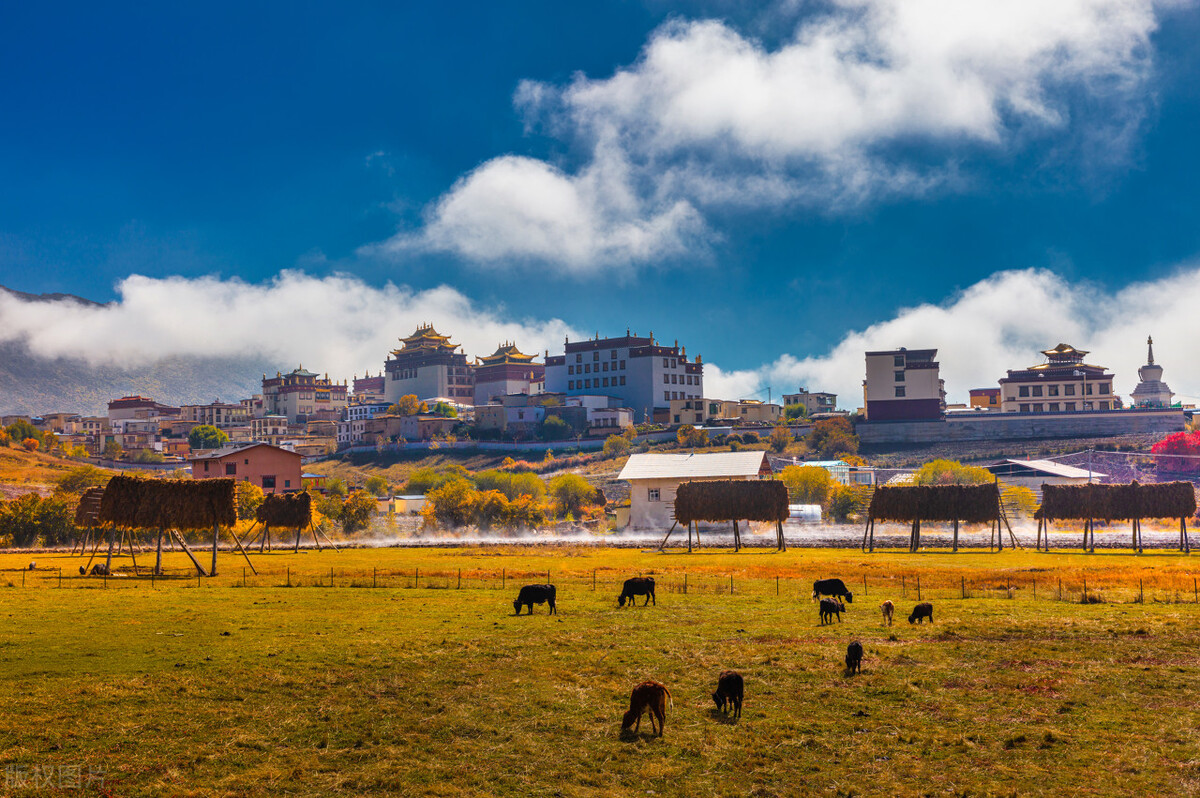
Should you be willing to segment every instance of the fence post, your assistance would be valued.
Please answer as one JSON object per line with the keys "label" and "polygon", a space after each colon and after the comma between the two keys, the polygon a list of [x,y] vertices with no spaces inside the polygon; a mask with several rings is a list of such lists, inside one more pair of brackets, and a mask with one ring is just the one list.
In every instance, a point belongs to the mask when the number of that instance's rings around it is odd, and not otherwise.
{"label": "fence post", "polygon": [[965,592],[965,577],[960,576],[961,584],[961,597],[964,601],[966,597]]}
{"label": "fence post", "polygon": [[685,595],[688,593],[688,576],[685,570],[684,575],[684,589],[683,591]]}
{"label": "fence post", "polygon": [[1139,603],[1144,604],[1143,580],[1139,578]]}
{"label": "fence post", "polygon": [[26,587],[25,586],[25,569],[22,569],[22,588]]}
{"label": "fence post", "polygon": [[103,581],[103,586],[106,590],[107,586],[107,570],[104,574]]}
{"label": "fence post", "polygon": [[865,574],[863,576],[863,595],[866,596],[867,594],[867,578]]}
{"label": "fence post", "polygon": [[917,597],[918,601],[921,601],[921,597],[920,578],[917,574]]}
{"label": "fence post", "polygon": [[502,569],[502,590],[503,590],[505,586],[506,576],[506,569]]}
{"label": "fence post", "polygon": [[594,593],[596,589],[596,569],[593,569],[593,582],[592,589]]}
{"label": "fence post", "polygon": [[1200,588],[1197,584],[1197,579],[1198,578],[1194,577],[1194,598],[1196,603],[1200,603]]}
{"label": "fence post", "polygon": [[414,572],[414,589],[419,588],[419,567],[415,567]]}
{"label": "fence post", "polygon": [[291,565],[287,566],[287,586],[290,587],[290,566]]}
{"label": "fence post", "polygon": [[1081,603],[1087,603],[1087,594],[1086,575],[1083,578],[1083,590],[1082,599]]}
{"label": "fence post", "polygon": [[546,573],[546,584],[550,584],[551,580],[550,579],[550,570],[548,569]]}
{"label": "fence post", "polygon": [[[62,584],[61,586],[62,576],[62,571],[61,566],[58,570],[58,586],[61,590]],[[153,579],[153,571],[152,573],[152,581]]]}
{"label": "fence post", "polygon": [[906,591],[905,578],[902,574],[902,597],[906,597]]}
{"label": "fence post", "polygon": [[1032,596],[1036,601],[1036,576],[1032,581]]}
{"label": "fence post", "polygon": [[373,585],[372,583],[373,588],[377,587],[377,567],[373,565]]}
{"label": "fence post", "polygon": [[458,578],[457,589],[461,590],[461,580],[462,582],[461,573],[461,568],[459,568],[458,571]]}
{"label": "fence post", "polygon": [[[246,584],[246,569],[247,568],[243,567],[243,574],[242,587],[245,588]],[[152,586],[153,584],[153,571],[152,573]]]}
{"label": "fence post", "polygon": [[[779,577],[777,574],[776,579],[776,594],[778,597],[779,593]],[[864,594],[865,592],[865,585],[864,587]],[[864,578],[864,583],[865,581],[865,576]]]}
{"label": "fence post", "polygon": [[734,591],[733,579],[733,575],[731,573],[730,576],[730,594],[733,595]]}

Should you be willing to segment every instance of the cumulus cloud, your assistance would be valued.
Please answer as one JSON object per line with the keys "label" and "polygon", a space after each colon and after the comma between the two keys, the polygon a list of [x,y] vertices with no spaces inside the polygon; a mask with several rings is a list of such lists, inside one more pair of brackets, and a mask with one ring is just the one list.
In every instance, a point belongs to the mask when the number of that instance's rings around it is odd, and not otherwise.
{"label": "cumulus cloud", "polygon": [[285,271],[269,282],[254,284],[210,276],[198,278],[129,276],[117,286],[118,300],[107,305],[85,305],[72,300],[32,301],[0,291],[0,342],[24,343],[34,355],[47,358],[78,358],[92,365],[135,366],[174,356],[257,358],[278,361],[280,368],[300,363],[337,378],[379,372],[389,352],[421,323],[431,323],[464,347],[469,356],[491,353],[501,341],[510,340],[530,354],[560,348],[565,337],[579,335],[561,320],[505,321],[501,309],[480,307],[457,290],[445,286],[419,291],[391,284],[375,288],[348,274],[314,277],[298,271]]}
{"label": "cumulus cloud", "polygon": [[419,247],[455,253],[477,262],[547,261],[573,274],[670,258],[706,239],[702,211],[718,207],[816,208],[834,211],[885,198],[961,188],[971,183],[961,164],[1050,138],[1055,151],[1085,153],[1087,163],[1124,158],[1147,111],[1153,51],[1150,38],[1158,23],[1156,0],[977,0],[835,0],[819,13],[807,12],[780,44],[769,46],[720,20],[671,20],[653,33],[636,62],[603,79],[578,75],[565,86],[525,80],[513,97],[527,121],[588,155],[575,171],[532,158],[509,155],[490,160],[460,180],[429,209],[425,226],[381,245],[384,250]]}
{"label": "cumulus cloud", "polygon": [[1147,335],[1154,335],[1156,362],[1165,367],[1164,379],[1177,394],[1194,400],[1200,393],[1200,381],[1190,368],[1192,343],[1200,336],[1200,318],[1192,310],[1200,300],[1200,267],[1190,266],[1165,279],[1136,283],[1113,293],[1091,284],[1072,282],[1046,270],[1000,272],[973,285],[943,303],[902,309],[892,318],[846,335],[828,354],[800,358],[786,354],[761,368],[730,373],[716,372],[712,383],[706,368],[704,393],[734,397],[753,395],[770,385],[775,396],[803,387],[838,393],[841,408],[861,407],[866,350],[936,348],[949,401],[966,402],[971,388],[994,387],[1007,371],[1042,362],[1041,351],[1064,341],[1091,352],[1087,361],[1106,366],[1116,374],[1115,390],[1127,397],[1137,384],[1137,368],[1145,363]]}

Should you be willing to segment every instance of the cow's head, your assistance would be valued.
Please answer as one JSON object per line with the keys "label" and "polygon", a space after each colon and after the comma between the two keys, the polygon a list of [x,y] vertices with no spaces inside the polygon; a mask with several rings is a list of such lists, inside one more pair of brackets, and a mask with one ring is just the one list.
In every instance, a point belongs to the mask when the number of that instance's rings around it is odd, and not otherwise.
{"label": "cow's head", "polygon": [[618,606],[623,608],[627,597],[623,594],[618,597]]}
{"label": "cow's head", "polygon": [[519,599],[513,601],[514,611],[515,615],[520,613],[521,603]]}
{"label": "cow's head", "polygon": [[853,603],[853,595],[851,592],[847,591],[844,597],[847,603]]}
{"label": "cow's head", "polygon": [[712,693],[712,697],[717,708],[723,708],[724,703],[719,690]]}

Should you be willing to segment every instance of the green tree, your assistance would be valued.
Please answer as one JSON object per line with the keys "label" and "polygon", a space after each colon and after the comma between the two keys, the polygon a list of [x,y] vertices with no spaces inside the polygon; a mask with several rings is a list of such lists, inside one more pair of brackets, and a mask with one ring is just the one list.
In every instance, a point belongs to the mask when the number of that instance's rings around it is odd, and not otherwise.
{"label": "green tree", "polygon": [[545,441],[551,441],[564,440],[570,437],[572,432],[570,425],[559,416],[555,415],[545,417],[539,425],[539,437]]}
{"label": "green tree", "polygon": [[792,465],[784,468],[780,475],[780,480],[787,486],[791,502],[799,504],[811,504],[824,505],[834,484],[829,471],[818,466],[800,466]]}
{"label": "green tree", "polygon": [[343,499],[338,495],[317,493],[313,495],[313,507],[322,515],[334,521],[338,521],[341,517],[343,509]]}
{"label": "green tree", "polygon": [[421,407],[417,396],[413,394],[409,394],[403,396],[394,404],[389,407],[387,411],[390,415],[409,416],[416,415]]}
{"label": "green tree", "polygon": [[24,419],[20,419],[7,426],[5,430],[9,438],[13,441],[21,443],[28,439],[32,439],[36,440],[40,443],[42,439],[43,433],[35,427],[28,421]]}
{"label": "green tree", "polygon": [[1001,501],[1006,513],[1012,517],[1032,518],[1038,507],[1038,502],[1035,494],[1030,488],[1023,486],[1008,486],[1001,491]]}
{"label": "green tree", "polygon": [[164,454],[151,449],[139,449],[133,459],[134,462],[144,464],[156,464],[165,462]]}
{"label": "green tree", "polygon": [[784,411],[785,418],[789,420],[804,418],[807,416],[807,411],[804,405],[800,404],[792,404],[785,406]]}
{"label": "green tree", "polygon": [[995,477],[985,469],[973,466],[968,466],[956,461],[945,459],[938,459],[925,464],[915,472],[913,479],[915,485],[962,485],[983,484],[995,481]]}
{"label": "green tree", "polygon": [[365,482],[365,490],[374,496],[379,497],[386,497],[389,492],[389,487],[386,479],[379,475],[371,475]]}
{"label": "green tree", "polygon": [[496,490],[485,490],[477,492],[473,505],[473,513],[475,524],[481,529],[486,530],[504,525],[510,513],[510,502],[504,494]]}
{"label": "green tree", "polygon": [[339,521],[344,534],[351,534],[369,528],[371,519],[377,508],[377,502],[375,497],[365,491],[354,491],[344,501]]}
{"label": "green tree", "polygon": [[105,444],[103,451],[103,454],[106,459],[115,460],[121,457],[124,453],[124,451],[120,444],[114,439],[109,439]]}
{"label": "green tree", "polygon": [[545,482],[534,473],[527,472],[515,473],[491,469],[478,472],[474,475],[475,484],[480,491],[494,490],[501,492],[510,502],[522,496],[529,496],[539,501],[545,496],[546,490]]}
{"label": "green tree", "polygon": [[439,401],[433,408],[431,412],[435,415],[446,418],[458,418],[458,410],[448,403]]}
{"label": "green tree", "polygon": [[332,477],[326,481],[325,487],[325,491],[328,495],[343,498],[348,495],[348,489],[345,480],[339,477]]}
{"label": "green tree", "polygon": [[72,513],[65,500],[58,497],[49,497],[44,499],[36,494],[30,493],[0,504],[0,536],[9,537],[13,545],[19,547],[29,547],[39,544],[53,546],[69,542],[75,533]]}
{"label": "green tree", "polygon": [[222,430],[212,425],[199,425],[191,430],[188,436],[189,446],[194,450],[218,449],[229,441],[229,436]]}
{"label": "green tree", "polygon": [[427,495],[432,490],[453,479],[458,478],[471,481],[470,471],[458,464],[453,464],[439,469],[428,467],[419,468],[411,472],[404,488],[404,492],[408,495]]}
{"label": "green tree", "polygon": [[426,493],[426,518],[435,520],[437,524],[448,527],[464,527],[469,525],[474,517],[474,507],[478,494],[467,480],[460,477],[456,477]]}
{"label": "green tree", "polygon": [[840,416],[815,422],[806,439],[806,444],[809,451],[817,454],[822,459],[835,459],[845,454],[853,454],[858,451],[859,441],[849,417]]}
{"label": "green tree", "polygon": [[570,515],[577,517],[583,508],[596,504],[597,494],[596,489],[578,474],[566,473],[553,477],[548,484],[548,494],[555,501],[558,514],[561,518]]}
{"label": "green tree", "polygon": [[775,427],[770,434],[768,441],[769,449],[774,452],[781,453],[792,443],[793,439],[789,429],[781,425]]}
{"label": "green tree", "polygon": [[834,484],[831,489],[826,506],[826,515],[835,522],[845,522],[855,515],[861,516],[869,504],[872,492],[871,486],[850,486]]}
{"label": "green tree", "polygon": [[605,440],[602,451],[604,458],[614,458],[628,455],[630,450],[630,444],[628,439],[622,436],[616,435],[612,435]]}
{"label": "green tree", "polygon": [[236,512],[238,520],[249,520],[256,518],[256,511],[265,499],[263,490],[246,479],[235,482],[235,492]]}

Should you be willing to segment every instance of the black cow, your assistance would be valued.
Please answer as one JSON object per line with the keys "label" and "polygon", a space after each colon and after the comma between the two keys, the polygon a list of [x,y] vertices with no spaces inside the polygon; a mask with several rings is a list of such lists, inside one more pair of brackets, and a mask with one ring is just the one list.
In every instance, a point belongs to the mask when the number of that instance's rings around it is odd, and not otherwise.
{"label": "black cow", "polygon": [[[94,575],[108,575],[108,567],[103,563],[97,563],[92,567],[91,572]],[[86,575],[87,572],[85,566],[80,566],[79,569],[81,575]]]}
{"label": "black cow", "polygon": [[832,622],[832,616],[837,615],[839,623],[843,621],[839,615],[846,610],[843,603],[836,599],[823,598],[820,602],[820,617],[821,625]]}
{"label": "black cow", "polygon": [[821,596],[830,596],[844,599],[846,603],[853,603],[853,598],[852,594],[848,589],[843,581],[839,579],[826,579],[815,581],[813,585],[813,598],[815,599]]}
{"label": "black cow", "polygon": [[724,713],[729,708],[733,709],[735,719],[740,717],[744,691],[744,681],[742,676],[734,671],[722,671],[719,675],[717,688],[712,697],[718,709]]}
{"label": "black cow", "polygon": [[863,654],[863,648],[861,642],[855,641],[848,645],[845,661],[847,670],[850,674],[861,672],[861,662]]}
{"label": "black cow", "polygon": [[556,589],[554,585],[546,584],[538,585],[534,584],[522,587],[517,598],[513,603],[515,614],[519,615],[523,606],[528,606],[529,614],[532,614],[533,604],[539,604],[548,603],[550,614],[556,614]]}
{"label": "black cow", "polygon": [[933,612],[932,603],[924,602],[915,606],[908,619],[910,624],[916,622],[921,624],[926,617],[933,623]]}
{"label": "black cow", "polygon": [[628,579],[624,582],[623,590],[618,599],[618,606],[623,607],[628,599],[630,606],[635,604],[634,598],[639,595],[646,595],[644,606],[654,601],[656,607],[655,590],[655,580],[651,577],[637,577]]}

